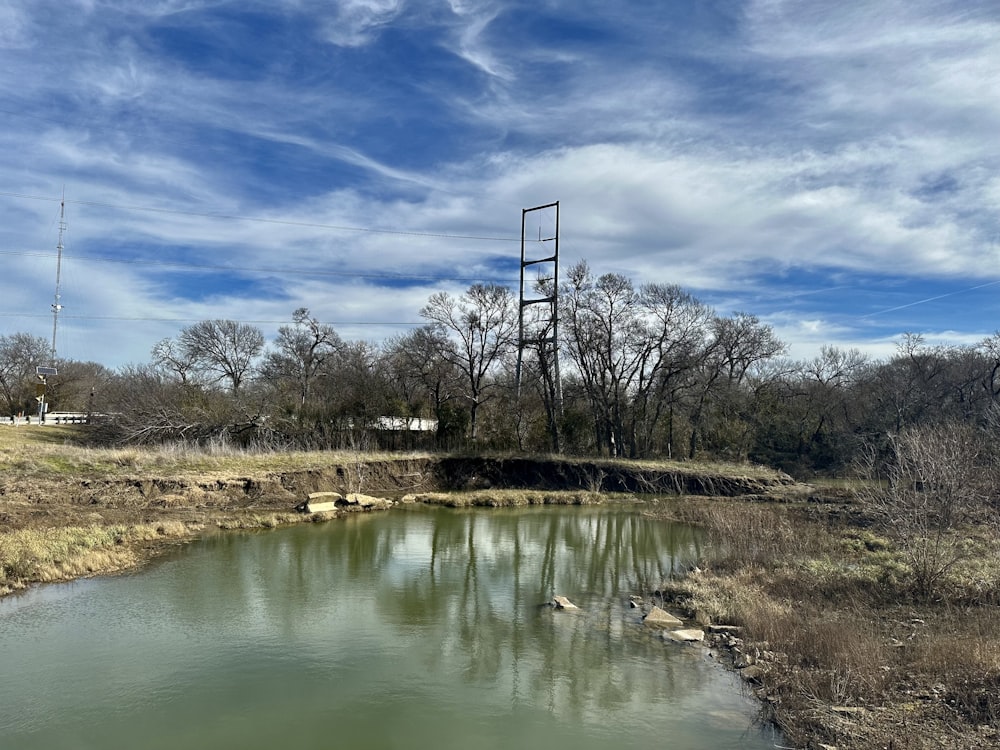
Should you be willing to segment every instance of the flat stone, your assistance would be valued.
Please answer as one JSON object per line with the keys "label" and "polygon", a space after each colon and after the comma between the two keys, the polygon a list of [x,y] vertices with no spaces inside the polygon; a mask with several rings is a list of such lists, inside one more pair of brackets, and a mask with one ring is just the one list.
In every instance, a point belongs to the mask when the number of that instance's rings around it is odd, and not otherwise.
{"label": "flat stone", "polygon": [[679,630],[668,631],[667,634],[670,639],[683,642],[698,642],[704,640],[704,632],[699,629],[677,629]]}
{"label": "flat stone", "polygon": [[741,626],[725,625],[708,625],[708,630],[713,633],[718,633],[735,634],[741,632]]}
{"label": "flat stone", "polygon": [[566,597],[562,596],[553,596],[553,605],[558,609],[575,610],[580,609]]}
{"label": "flat stone", "polygon": [[390,504],[389,501],[360,493],[351,493],[346,496],[345,501],[351,505],[357,505],[363,508],[374,507],[384,507]]}
{"label": "flat stone", "polygon": [[318,502],[308,501],[305,506],[305,511],[308,513],[333,512],[337,510],[337,506],[336,502]]}
{"label": "flat stone", "polygon": [[315,492],[309,493],[308,498],[309,500],[334,501],[341,500],[344,498],[340,493],[332,491],[319,491]]}
{"label": "flat stone", "polygon": [[654,606],[646,616],[643,621],[648,626],[663,628],[672,627],[683,625],[682,621],[658,607]]}
{"label": "flat stone", "polygon": [[343,498],[340,493],[328,491],[322,491],[309,493],[307,501],[296,508],[302,512],[310,513],[327,512],[333,512],[337,510],[337,501],[343,502]]}

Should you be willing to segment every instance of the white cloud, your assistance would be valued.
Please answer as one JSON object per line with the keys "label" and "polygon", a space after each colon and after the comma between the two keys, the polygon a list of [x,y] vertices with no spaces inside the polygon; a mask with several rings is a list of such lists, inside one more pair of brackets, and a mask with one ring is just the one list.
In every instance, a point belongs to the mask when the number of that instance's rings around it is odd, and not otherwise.
{"label": "white cloud", "polygon": [[[0,58],[10,83],[0,89],[0,168],[6,193],[53,197],[65,183],[70,204],[69,255],[135,248],[135,265],[83,263],[83,276],[67,278],[66,308],[116,316],[286,318],[296,306],[308,306],[325,320],[368,319],[385,327],[358,326],[346,335],[378,339],[400,319],[412,319],[433,290],[459,291],[468,284],[443,277],[516,275],[518,244],[345,231],[331,227],[368,227],[430,233],[516,237],[521,208],[561,200],[564,265],[585,257],[597,272],[616,270],[642,281],[674,281],[721,306],[766,314],[799,354],[828,344],[886,349],[891,323],[859,320],[871,310],[850,296],[853,272],[894,279],[992,281],[1000,251],[1000,158],[994,144],[1000,125],[1000,35],[995,12],[956,14],[946,4],[888,2],[872,4],[756,2],[724,32],[700,31],[698,52],[647,42],[653,31],[603,3],[546,6],[553,20],[563,13],[592,28],[600,43],[568,45],[558,38],[510,38],[507,4],[466,0],[420,5],[397,0],[249,3],[260,13],[283,13],[293,28],[316,28],[340,49],[321,44],[325,59],[299,59],[296,48],[260,52],[287,57],[295,75],[212,76],[180,52],[154,44],[165,20],[179,30],[202,9],[235,10],[222,2],[105,2],[56,22],[46,54],[32,47],[41,13],[56,4],[43,0],[0,7]],[[52,260],[5,255],[5,310],[40,308],[43,317],[24,320],[45,330]],[[364,50],[391,26],[436,60],[399,81],[367,77]],[[52,204],[8,198],[0,250],[52,249]],[[152,260],[188,259],[193,248],[212,264],[243,266],[243,286],[190,296]],[[116,340],[117,323],[93,321],[87,351],[121,362],[120,348],[148,339],[125,359],[141,358],[171,324],[138,321]],[[844,275],[843,312],[834,315],[829,300],[782,300],[785,280],[797,272],[815,279]],[[386,292],[387,279],[365,279],[365,274],[425,274],[438,280]],[[886,302],[884,309],[936,294],[919,287]],[[929,326],[964,336],[960,321]],[[222,219],[198,214],[259,217],[268,221]],[[650,11],[650,29],[669,25]],[[429,131],[410,141],[408,125]],[[211,273],[188,268],[191,279]]]}
{"label": "white cloud", "polygon": [[509,83],[514,77],[510,68],[499,61],[489,43],[485,38],[485,31],[496,18],[499,12],[494,3],[485,3],[466,0],[448,0],[451,10],[459,19],[455,49],[457,55],[488,75]]}
{"label": "white cloud", "polygon": [[360,47],[368,44],[378,36],[379,31],[394,20],[402,11],[405,5],[404,0],[339,0],[335,7],[333,17],[324,24],[325,37],[333,44],[346,47]]}

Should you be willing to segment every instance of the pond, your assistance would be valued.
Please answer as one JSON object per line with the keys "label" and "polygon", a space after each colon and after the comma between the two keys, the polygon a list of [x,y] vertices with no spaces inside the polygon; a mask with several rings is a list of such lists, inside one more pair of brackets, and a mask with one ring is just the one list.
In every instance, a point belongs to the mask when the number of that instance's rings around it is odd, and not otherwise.
{"label": "pond", "polygon": [[[0,603],[0,747],[33,750],[332,748],[634,748],[658,746],[680,749],[770,748],[776,739],[755,723],[756,705],[742,694],[737,679],[710,659],[702,648],[662,641],[627,604],[629,594],[642,594],[691,560],[699,540],[694,531],[619,508],[544,508],[468,511],[419,507],[261,533],[212,535],[136,574],[44,587]],[[561,612],[544,605],[556,594],[569,596],[581,609]]]}

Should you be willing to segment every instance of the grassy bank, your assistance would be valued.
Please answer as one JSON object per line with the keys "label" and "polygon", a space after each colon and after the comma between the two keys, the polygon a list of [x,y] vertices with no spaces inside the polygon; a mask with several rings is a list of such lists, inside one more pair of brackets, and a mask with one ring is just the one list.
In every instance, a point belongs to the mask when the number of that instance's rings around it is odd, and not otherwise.
{"label": "grassy bank", "polygon": [[542,491],[520,490],[482,490],[467,492],[443,492],[421,493],[411,496],[413,501],[429,505],[438,505],[455,508],[484,507],[500,508],[507,507],[524,507],[534,505],[588,505],[602,503],[603,496],[597,493],[588,491]]}
{"label": "grassy bank", "polygon": [[[0,478],[16,478],[26,480],[37,478],[102,478],[128,476],[167,476],[182,477],[221,474],[232,475],[316,469],[335,463],[352,464],[358,460],[357,452],[313,451],[268,452],[243,449],[226,443],[202,445],[174,444],[157,447],[125,447],[117,448],[89,447],[80,443],[85,440],[87,427],[83,425],[33,426],[0,426]],[[399,454],[369,452],[365,454],[365,462],[397,459]]]}
{"label": "grassy bank", "polygon": [[201,530],[202,526],[188,524],[178,521],[166,521],[156,524],[92,525],[55,528],[22,529],[0,534],[0,594],[5,594],[22,588],[30,582],[46,582],[66,580],[99,573],[106,573],[131,568],[140,562],[142,545],[149,542],[189,537]]}
{"label": "grassy bank", "polygon": [[0,426],[0,595],[27,585],[121,570],[141,563],[164,544],[191,537],[205,529],[265,528],[312,519],[290,511],[313,491],[368,492],[397,498],[407,492],[422,492],[422,502],[450,505],[495,507],[537,504],[583,504],[597,501],[597,491],[618,485],[652,486],[662,479],[664,487],[680,487],[692,483],[724,492],[758,492],[788,488],[790,478],[762,467],[574,459],[555,457],[474,457],[322,451],[280,452],[250,451],[219,443],[206,446],[176,445],[153,448],[87,448],[87,426]]}
{"label": "grassy bank", "polygon": [[701,622],[740,626],[740,638],[717,637],[723,656],[748,669],[743,675],[765,702],[767,713],[798,746],[850,748],[975,748],[1000,746],[1000,590],[1000,540],[994,532],[976,528],[956,529],[950,542],[967,551],[950,567],[932,596],[918,587],[907,557],[888,533],[883,533],[853,506],[788,506],[702,501],[675,504],[663,515],[707,528],[711,543],[699,570],[681,580],[665,582],[661,594]]}

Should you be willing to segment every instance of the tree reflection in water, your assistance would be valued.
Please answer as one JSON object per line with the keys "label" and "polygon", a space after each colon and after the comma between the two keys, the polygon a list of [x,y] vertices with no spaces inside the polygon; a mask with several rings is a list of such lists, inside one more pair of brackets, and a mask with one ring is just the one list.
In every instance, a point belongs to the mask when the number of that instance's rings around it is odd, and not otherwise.
{"label": "tree reflection in water", "polygon": [[[0,620],[0,651],[16,681],[0,686],[0,736],[30,750],[80,746],[75,739],[86,735],[93,747],[162,749],[192,746],[251,750],[276,746],[324,747],[331,730],[342,747],[522,747],[571,748],[642,747],[669,737],[672,748],[765,748],[771,743],[748,730],[753,709],[741,699],[731,677],[701,656],[700,650],[663,642],[641,625],[638,611],[628,608],[628,594],[644,594],[697,554],[698,536],[692,529],[645,518],[626,508],[530,508],[514,510],[454,510],[417,507],[388,513],[359,515],[328,524],[307,524],[271,532],[220,535],[197,542],[139,575],[85,583],[22,605],[13,602]],[[581,610],[560,612],[545,605],[555,593],[568,596]]]}
{"label": "tree reflection in water", "polygon": [[[324,543],[298,546],[296,554],[274,551],[272,559],[257,564],[288,571],[280,576],[289,586],[303,587],[302,597],[327,599],[335,607],[336,592],[346,585],[372,588],[378,620],[396,627],[397,638],[416,632],[426,637],[424,657],[428,665],[447,663],[461,679],[471,684],[508,682],[511,704],[546,705],[550,711],[582,717],[592,705],[605,708],[654,696],[669,697],[675,690],[671,660],[664,658],[664,646],[640,627],[638,611],[627,609],[627,595],[646,593],[697,554],[698,536],[691,528],[651,520],[621,509],[554,509],[482,510],[416,509],[392,519],[362,516],[320,529]],[[582,608],[577,612],[559,612],[545,606],[556,593],[568,596]],[[647,671],[631,669],[637,659],[662,660],[664,668],[651,680]]]}

